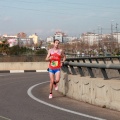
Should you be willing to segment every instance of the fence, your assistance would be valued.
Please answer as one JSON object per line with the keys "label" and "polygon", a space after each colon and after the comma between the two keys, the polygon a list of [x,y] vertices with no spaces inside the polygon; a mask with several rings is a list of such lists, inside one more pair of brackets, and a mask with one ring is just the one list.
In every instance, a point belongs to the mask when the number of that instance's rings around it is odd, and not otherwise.
{"label": "fence", "polygon": [[93,61],[96,61],[96,63],[99,63],[99,61],[103,61],[106,65],[106,61],[111,61],[111,63],[115,63],[113,62],[117,60],[120,62],[120,57],[116,56],[112,57],[79,57],[75,58],[77,57],[71,58],[67,58],[66,61],[73,61],[71,62],[77,61],[78,62],[83,61],[85,63],[87,59],[91,64]]}
{"label": "fence", "polygon": [[[116,64],[116,62],[120,62],[119,59],[119,57],[82,57],[80,58],[67,58],[62,67],[61,78],[60,82],[59,83],[59,91],[63,93],[65,95],[71,98],[73,98],[77,100],[85,102],[99,106],[104,107],[115,110],[120,111],[120,64]],[[96,78],[96,76],[101,74],[102,78]],[[88,60],[89,62],[89,63],[87,62]],[[109,62],[109,63],[107,62],[108,60]]]}
{"label": "fence", "polygon": [[[108,74],[106,71],[106,69],[108,69],[117,70],[120,75],[120,65],[118,64],[112,64],[114,63],[113,60],[113,59],[117,60],[117,58],[120,63],[120,57],[91,57],[93,58],[89,57],[84,57],[86,58],[67,58],[65,64],[64,62],[64,67],[63,65],[62,70],[68,74],[71,74],[76,75],[78,71],[78,73],[82,76],[85,76],[84,68],[86,68],[87,71],[91,78],[95,78],[95,73],[97,72],[93,72],[94,67],[96,70],[99,69],[100,69],[101,73],[102,73],[102,77],[106,80],[107,79],[109,79]],[[105,63],[103,64],[98,64],[100,59],[101,60]],[[109,60],[111,61],[111,64],[106,64],[106,61]],[[86,63],[86,61],[87,60],[91,63]],[[92,63],[94,59],[95,62],[96,60],[96,63]],[[80,62],[82,59],[83,63]],[[113,73],[114,75],[114,72]]]}

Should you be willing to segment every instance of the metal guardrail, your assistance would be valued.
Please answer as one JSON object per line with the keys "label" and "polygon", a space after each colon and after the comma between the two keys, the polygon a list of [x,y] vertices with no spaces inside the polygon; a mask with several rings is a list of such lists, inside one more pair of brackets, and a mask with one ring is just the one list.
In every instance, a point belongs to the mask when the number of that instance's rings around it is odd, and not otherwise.
{"label": "metal guardrail", "polygon": [[75,62],[75,61],[80,62],[82,59],[83,63],[86,63],[86,59],[87,60],[91,63],[94,61],[96,61],[96,63],[99,63],[99,61],[103,61],[106,65],[106,61],[111,61],[111,63],[114,63],[115,58],[116,59],[120,62],[120,56],[116,56],[112,57],[111,56],[107,57],[83,57],[71,58],[67,58],[66,61],[70,61]]}
{"label": "metal guardrail", "polygon": [[73,73],[71,74],[76,75],[75,67],[76,69],[77,67],[79,74],[82,76],[80,77],[85,76],[83,70],[82,66],[83,67],[86,67],[88,71],[91,78],[95,78],[94,72],[93,72],[92,68],[96,68],[101,70],[103,77],[105,80],[108,79],[109,79],[107,74],[106,69],[113,69],[118,70],[118,71],[120,75],[120,65],[116,64],[118,65],[114,64],[99,64],[93,63],[95,64],[91,63],[83,63],[69,62],[68,61],[64,62],[64,65],[62,66],[62,70],[68,74],[69,74]]}

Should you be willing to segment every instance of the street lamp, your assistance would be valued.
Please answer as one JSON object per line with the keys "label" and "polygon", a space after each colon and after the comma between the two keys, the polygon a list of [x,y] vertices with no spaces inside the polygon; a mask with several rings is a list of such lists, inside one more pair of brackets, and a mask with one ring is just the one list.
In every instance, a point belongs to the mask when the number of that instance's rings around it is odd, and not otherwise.
{"label": "street lamp", "polygon": [[114,46],[113,43],[114,45],[113,33],[113,27],[114,25],[113,24],[114,20],[111,20],[111,39],[110,44],[111,42],[110,46],[110,50],[112,53],[111,45]]}
{"label": "street lamp", "polygon": [[100,49],[100,42],[99,33],[99,29],[100,25],[98,25],[98,41],[99,51]]}
{"label": "street lamp", "polygon": [[111,41],[113,41],[113,27],[114,25],[113,24],[114,20],[111,20]]}
{"label": "street lamp", "polygon": [[117,28],[118,24],[116,22],[116,29],[117,41],[118,47],[119,49],[119,45],[118,36],[118,29]]}
{"label": "street lamp", "polygon": [[[98,26],[98,39],[99,49],[101,46],[102,48],[101,43],[100,41],[102,40],[102,28],[99,24]],[[100,29],[100,33],[99,31]]]}

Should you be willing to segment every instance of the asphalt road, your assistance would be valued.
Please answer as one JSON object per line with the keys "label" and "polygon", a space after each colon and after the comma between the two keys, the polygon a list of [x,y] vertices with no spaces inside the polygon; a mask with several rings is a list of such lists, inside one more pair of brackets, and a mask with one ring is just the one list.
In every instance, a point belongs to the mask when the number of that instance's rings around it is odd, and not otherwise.
{"label": "asphalt road", "polygon": [[49,78],[48,73],[43,72],[41,73],[1,73],[0,76],[0,120],[120,120],[120,112],[119,112],[104,108],[102,108],[82,102],[74,100],[62,95],[62,94],[57,91],[53,91],[53,99],[48,99],[49,91]]}

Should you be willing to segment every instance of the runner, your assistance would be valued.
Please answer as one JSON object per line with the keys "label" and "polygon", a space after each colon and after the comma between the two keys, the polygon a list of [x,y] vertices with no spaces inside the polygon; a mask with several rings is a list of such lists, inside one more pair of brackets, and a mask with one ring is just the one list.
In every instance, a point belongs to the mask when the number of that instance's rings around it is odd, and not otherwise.
{"label": "runner", "polygon": [[60,69],[64,62],[66,58],[66,57],[62,49],[59,49],[59,47],[60,41],[57,39],[54,40],[54,45],[52,49],[49,50],[47,56],[45,60],[50,61],[48,71],[49,71],[50,81],[50,91],[49,98],[50,100],[53,96],[52,95],[53,86],[54,84],[55,90],[58,90],[58,85],[57,84],[60,80]]}

